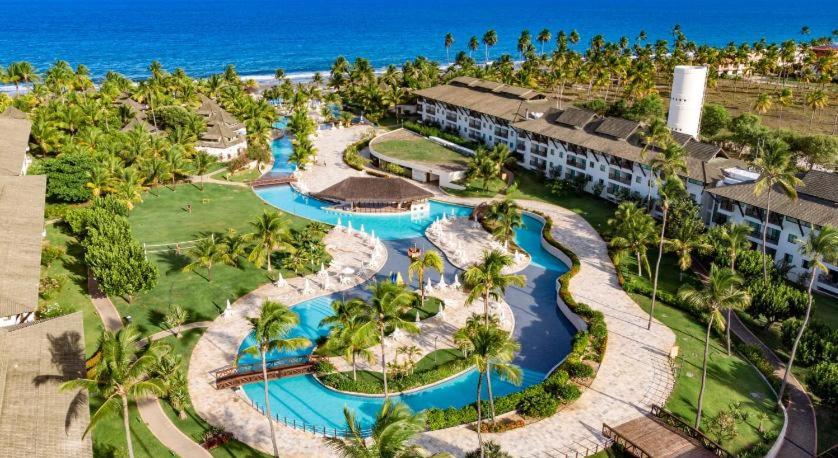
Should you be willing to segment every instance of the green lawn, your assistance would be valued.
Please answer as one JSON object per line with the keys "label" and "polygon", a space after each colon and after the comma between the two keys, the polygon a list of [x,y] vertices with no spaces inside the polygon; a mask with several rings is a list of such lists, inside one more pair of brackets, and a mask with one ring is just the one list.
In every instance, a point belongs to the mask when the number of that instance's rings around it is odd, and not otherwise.
{"label": "green lawn", "polygon": [[401,136],[401,138],[385,139],[375,142],[374,147],[375,151],[395,159],[400,159],[408,161],[423,162],[427,162],[437,164],[446,164],[460,166],[464,167],[468,165],[468,157],[440,145],[424,138],[418,135],[413,135],[409,137]]}
{"label": "green lawn", "polygon": [[[166,251],[149,254],[149,258],[157,265],[160,275],[157,285],[152,290],[137,295],[130,304],[122,298],[111,298],[123,316],[130,315],[143,334],[147,335],[163,329],[161,322],[166,311],[171,304],[181,305],[189,314],[189,321],[210,320],[219,315],[226,305],[226,300],[233,301],[270,280],[266,272],[243,259],[238,267],[222,265],[213,268],[211,281],[207,281],[207,270],[201,269],[188,273],[181,270],[190,261],[185,252]],[[206,185],[203,192],[193,185],[180,185],[173,191],[163,188],[157,196],[146,193],[143,197],[144,202],[136,206],[129,217],[132,228],[140,242],[149,244],[170,243],[197,239],[211,232],[224,233],[228,227],[244,233],[250,230],[249,222],[266,210],[275,211],[256,196],[250,189],[220,185]],[[284,214],[285,219],[292,228],[302,228],[309,221],[292,215]],[[193,211],[189,214],[185,209],[190,202]],[[293,272],[282,271],[286,277],[294,276]]]}
{"label": "green lawn", "polygon": [[[197,442],[201,441],[204,432],[210,429],[210,425],[205,421],[190,407],[186,410],[187,419],[181,419],[167,401],[161,401],[164,410],[175,425],[188,436]],[[171,347],[173,352],[182,356],[185,371],[193,349],[204,332],[202,328],[183,333],[179,339],[173,335],[161,340]],[[240,441],[234,440],[222,446],[214,449],[210,452],[216,457],[264,457],[268,456],[251,448]]]}
{"label": "green lawn", "polygon": [[[753,366],[736,355],[728,356],[722,341],[712,336],[708,369],[707,386],[705,391],[703,420],[708,420],[719,411],[727,409],[731,402],[740,401],[745,411],[749,412],[750,418],[737,426],[738,436],[729,442],[722,444],[727,450],[737,453],[747,446],[760,440],[757,432],[758,414],[765,411],[770,417],[770,425],[766,424],[766,429],[778,431],[782,423],[782,415],[775,409],[776,399],[771,389]],[[675,332],[678,346],[680,346],[676,384],[665,407],[692,425],[695,418],[696,406],[700,384],[704,346],[705,326],[683,311],[658,302],[655,309],[655,317]],[[631,294],[632,298],[648,313],[650,303],[649,297]]]}
{"label": "green lawn", "polygon": [[457,190],[449,188],[444,189],[446,192],[453,195],[465,197],[493,197],[500,193],[506,189],[506,183],[499,178],[493,178],[484,184],[482,179],[476,179],[468,180],[464,183],[460,184],[467,189],[461,190]]}
{"label": "green lawn", "polygon": [[262,176],[262,172],[255,168],[250,168],[238,171],[232,174],[224,170],[220,171],[211,177],[222,180],[227,180],[233,182],[249,182],[257,179]]}

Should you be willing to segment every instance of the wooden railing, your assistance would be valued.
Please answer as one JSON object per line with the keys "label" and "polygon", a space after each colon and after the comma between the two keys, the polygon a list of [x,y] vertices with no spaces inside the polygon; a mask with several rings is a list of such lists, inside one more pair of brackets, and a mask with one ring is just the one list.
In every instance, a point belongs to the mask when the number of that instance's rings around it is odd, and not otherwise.
{"label": "wooden railing", "polygon": [[[215,389],[224,389],[264,380],[261,362],[241,365],[222,367],[211,372],[215,379]],[[309,356],[302,356],[278,359],[266,362],[267,379],[274,379],[300,375],[314,374],[317,359]]]}
{"label": "wooden railing", "polygon": [[624,449],[626,453],[638,458],[652,458],[650,454],[640,447],[621,435],[615,430],[603,422],[602,431],[603,436]]}
{"label": "wooden railing", "polygon": [[253,187],[270,186],[284,184],[288,184],[297,181],[293,174],[284,174],[278,175],[266,174],[266,175],[250,182],[250,185]]}
{"label": "wooden railing", "polygon": [[734,455],[727,451],[714,441],[697,429],[691,426],[667,410],[657,405],[653,405],[651,409],[651,414],[663,423],[668,426],[676,429],[686,436],[696,440],[704,447],[713,453],[717,456],[725,458],[732,458]]}

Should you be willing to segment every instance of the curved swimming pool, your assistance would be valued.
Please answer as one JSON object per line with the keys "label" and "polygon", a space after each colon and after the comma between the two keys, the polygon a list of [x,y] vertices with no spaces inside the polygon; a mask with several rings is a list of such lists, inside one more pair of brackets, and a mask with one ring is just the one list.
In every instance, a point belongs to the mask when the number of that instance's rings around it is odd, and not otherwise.
{"label": "curved swimming pool", "polygon": [[[543,224],[533,216],[524,214],[524,225],[515,232],[515,242],[531,255],[533,263],[521,272],[526,278],[526,286],[510,288],[504,296],[516,319],[513,334],[522,347],[514,362],[523,369],[523,382],[519,387],[493,378],[493,391],[497,397],[518,391],[541,381],[570,352],[570,342],[576,330],[556,306],[556,278],[567,270],[566,266],[543,248],[541,234]],[[406,255],[406,248],[413,245],[424,247],[432,246],[423,233],[432,222],[443,215],[465,217],[471,213],[471,208],[432,200],[428,212],[396,215],[378,215],[349,214],[329,210],[326,202],[301,194],[288,185],[255,190],[262,199],[281,210],[316,221],[332,224],[340,223],[345,226],[350,222],[355,229],[374,230],[388,250],[388,260],[375,279],[384,279],[392,272],[405,272],[409,261]],[[383,401],[382,397],[340,393],[324,386],[311,375],[268,381],[272,413],[281,421],[311,427],[342,430],[346,425],[342,408],[347,407],[356,413],[357,420],[365,427],[371,425]],[[405,394],[390,396],[395,400],[403,402],[415,411],[431,408],[461,407],[474,401],[477,379],[477,371],[471,370],[443,382]],[[330,330],[318,323],[331,313],[330,301],[343,297],[367,295],[364,284],[350,290],[316,298],[296,304],[293,308],[300,316],[300,324],[289,333],[293,336],[305,336],[314,342]],[[257,408],[263,408],[264,384],[258,382],[243,386],[243,391]],[[268,359],[306,354],[312,351],[311,347],[287,353],[270,352]],[[446,260],[444,274],[448,281],[460,271]],[[258,362],[257,358],[242,354],[240,363]],[[240,350],[253,344],[252,336],[248,336],[242,344]],[[432,273],[427,276],[438,282],[439,275]]]}

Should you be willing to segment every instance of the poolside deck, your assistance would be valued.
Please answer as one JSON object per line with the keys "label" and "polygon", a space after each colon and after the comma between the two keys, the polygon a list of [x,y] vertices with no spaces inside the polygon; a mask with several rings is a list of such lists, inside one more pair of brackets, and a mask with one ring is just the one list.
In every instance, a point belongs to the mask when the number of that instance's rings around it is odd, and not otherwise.
{"label": "poolside deck", "polygon": [[603,434],[622,446],[629,455],[643,458],[648,457],[668,458],[673,457],[685,458],[716,457],[713,453],[696,442],[671,429],[651,416],[641,416],[613,428],[603,424]]}

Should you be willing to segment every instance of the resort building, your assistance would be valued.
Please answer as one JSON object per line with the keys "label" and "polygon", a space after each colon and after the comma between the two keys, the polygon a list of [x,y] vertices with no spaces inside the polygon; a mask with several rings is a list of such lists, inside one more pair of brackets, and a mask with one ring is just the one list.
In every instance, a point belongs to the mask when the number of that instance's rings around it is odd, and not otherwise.
{"label": "resort building", "polygon": [[31,124],[25,113],[13,107],[9,107],[0,114],[0,176],[16,176],[25,175],[28,168],[31,163],[31,159],[28,155]]}
{"label": "resort building", "polygon": [[206,120],[207,128],[199,139],[196,149],[207,152],[223,161],[229,160],[246,151],[247,147],[245,126],[241,122],[210,98],[202,95],[201,104],[196,112]]}
{"label": "resort building", "polygon": [[143,129],[149,133],[153,134],[157,134],[161,132],[157,127],[147,121],[147,117],[144,115],[141,116],[137,114],[120,130],[123,132],[127,132],[132,130],[139,126]]}
{"label": "resort building", "polygon": [[315,194],[317,198],[337,203],[336,210],[370,213],[420,212],[428,210],[428,199],[434,197],[432,193],[403,179],[397,178],[349,177]]}
{"label": "resort building", "polygon": [[438,185],[443,187],[457,189],[462,187],[456,183],[464,178],[467,167],[467,156],[474,155],[473,151],[439,138],[432,137],[428,138],[406,129],[398,129],[377,137],[370,142],[368,149],[372,164],[386,171],[389,163],[401,167],[405,170],[405,175],[416,181]]}
{"label": "resort building", "polygon": [[0,457],[84,458],[93,456],[91,435],[83,436],[90,416],[86,392],[81,391],[60,391],[59,384],[85,375],[84,327],[81,311],[69,315],[0,329]]}
{"label": "resort building", "polygon": [[0,303],[0,327],[13,325],[34,320],[34,316],[38,306],[41,250],[44,231],[44,217],[46,177],[42,175],[35,176],[0,176],[0,245]]}
{"label": "resort building", "polygon": [[[654,180],[650,180],[651,170],[650,163],[657,153],[643,142],[643,124],[615,117],[602,117],[591,111],[574,107],[558,109],[548,97],[525,88],[517,88],[470,78],[456,78],[448,84],[417,91],[417,110],[423,122],[437,125],[490,146],[504,142],[513,150],[520,166],[538,172],[551,179],[576,179],[583,182],[585,191],[615,202],[630,196],[659,198]],[[755,196],[752,189],[758,174],[750,170],[743,161],[730,158],[719,146],[701,142],[691,135],[673,130],[672,137],[686,152],[687,173],[683,177],[687,191],[699,205],[702,218],[709,226],[729,221],[750,223],[755,229],[752,241],[761,245],[762,208],[766,206],[767,195]],[[801,257],[796,241],[805,237],[807,231],[825,224],[838,225],[838,176],[833,173],[812,171],[803,176],[805,185],[798,190],[799,198],[794,202],[776,192],[772,194],[768,249],[778,263],[791,265],[790,277],[797,279],[806,274],[808,263]],[[838,271],[830,265],[830,274],[819,277],[818,288],[822,291],[838,295]]]}
{"label": "resort building", "polygon": [[[804,185],[797,189],[798,198],[794,201],[777,189],[772,192],[766,243],[766,252],[774,257],[775,261],[790,268],[789,277],[798,280],[807,280],[811,270],[808,260],[802,256],[799,250],[799,241],[804,239],[811,230],[818,230],[825,225],[838,226],[838,174],[812,170],[801,177]],[[718,187],[708,189],[708,193],[713,197],[712,224],[722,224],[729,222],[748,224],[753,228],[751,239],[755,248],[761,249],[763,227],[768,200],[767,191],[758,196],[753,192],[758,174],[742,170],[728,169]],[[838,296],[838,266],[827,264],[828,272],[819,274],[816,284],[817,290]]]}

